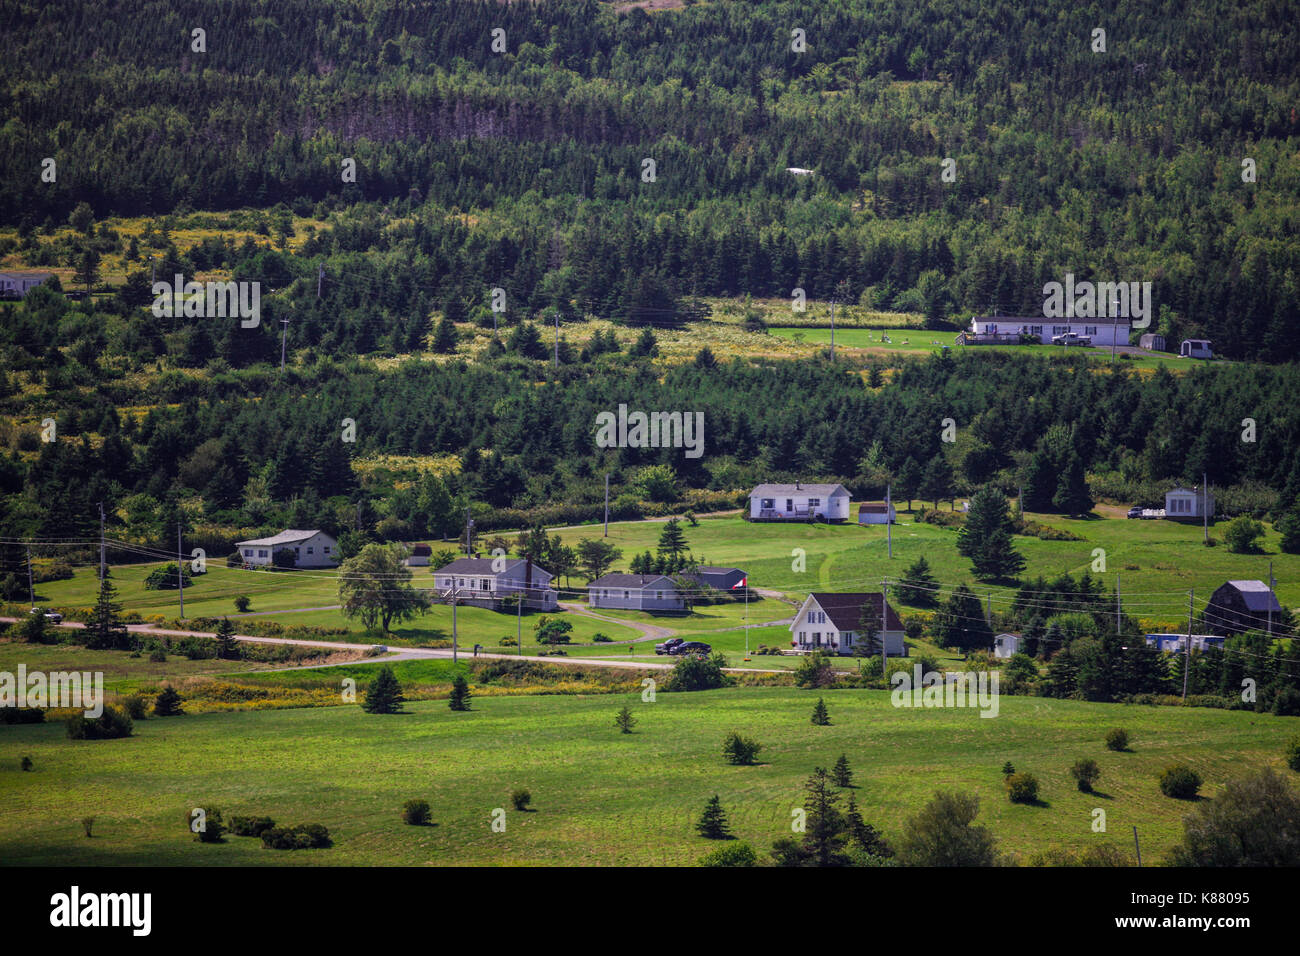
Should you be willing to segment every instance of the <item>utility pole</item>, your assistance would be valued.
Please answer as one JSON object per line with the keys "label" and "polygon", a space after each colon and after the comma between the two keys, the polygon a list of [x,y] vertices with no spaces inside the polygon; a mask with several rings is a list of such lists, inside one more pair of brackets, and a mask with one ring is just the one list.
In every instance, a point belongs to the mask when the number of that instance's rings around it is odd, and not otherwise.
{"label": "utility pole", "polygon": [[456,606],[457,608],[458,586],[453,586],[451,598],[453,617],[453,664],[457,663],[458,657],[458,644],[457,615]]}
{"label": "utility pole", "polygon": [[1117,572],[1116,589],[1116,630],[1117,636],[1121,634],[1122,628],[1121,576]]}
{"label": "utility pole", "polygon": [[1140,846],[1138,838],[1138,834],[1136,825],[1132,826],[1135,845],[1135,849],[1137,856],[1137,864],[1140,868],[1142,864],[1141,859]]}
{"label": "utility pole", "polygon": [[1184,701],[1187,695],[1190,664],[1190,650],[1192,639],[1192,626],[1194,599],[1194,588],[1189,593],[1188,632],[1185,647],[1185,652],[1182,697]]}
{"label": "utility pole", "polygon": [[881,628],[880,632],[882,667],[882,678],[887,678],[887,664],[888,660],[887,643],[885,632],[887,628],[888,604],[888,579],[884,578],[882,582]]}
{"label": "utility pole", "polygon": [[1204,543],[1208,546],[1208,480],[1206,474],[1203,472],[1202,495],[1203,527],[1204,531]]}
{"label": "utility pole", "polygon": [[[1273,563],[1270,559],[1269,566],[1269,586],[1271,591],[1275,591],[1276,581],[1273,572]],[[1272,635],[1272,616],[1271,603],[1271,599],[1268,604],[1268,619],[1267,632],[1270,639]],[[29,560],[29,569],[30,567],[30,558]]]}
{"label": "utility pole", "polygon": [[184,585],[183,576],[183,557],[181,521],[178,518],[177,527],[177,531],[178,553],[177,551],[178,563],[179,615],[181,619],[185,619],[183,589]]}
{"label": "utility pole", "polygon": [[[517,646],[519,655],[523,657],[522,644],[522,611],[523,597],[521,594],[517,603]],[[526,594],[526,590],[522,594]]]}
{"label": "utility pole", "polygon": [[324,267],[322,261],[318,266],[318,280],[316,294],[316,298],[320,300],[324,275]]}
{"label": "utility pole", "polygon": [[467,557],[473,557],[472,546],[472,530],[473,524],[470,507],[466,508],[466,539]]}
{"label": "utility pole", "polygon": [[891,485],[887,483],[886,510],[887,543],[888,549],[888,557],[892,560],[892,525],[893,521],[892,506]]}
{"label": "utility pole", "polygon": [[100,580],[102,584],[105,577],[106,571],[105,532],[105,517],[103,503],[99,502],[100,520]]}
{"label": "utility pole", "polygon": [[151,286],[156,280],[156,263],[153,255],[149,255],[149,259],[151,268]]}
{"label": "utility pole", "polygon": [[604,537],[608,537],[609,501],[609,473],[606,471],[604,482]]}
{"label": "utility pole", "polygon": [[835,329],[834,322],[834,316],[836,300],[832,297],[830,312],[830,325],[831,329],[830,334],[830,354],[833,361],[834,358],[834,347],[835,349],[834,334]]}
{"label": "utility pole", "polygon": [[285,367],[288,317],[280,319],[282,326],[282,337],[281,360],[280,370],[283,374]]}
{"label": "utility pole", "polygon": [[748,615],[749,593],[748,576],[747,573],[741,584],[745,592],[744,627],[745,639],[745,652],[744,661],[750,661],[748,625]]}
{"label": "utility pole", "polygon": [[32,567],[30,549],[30,545],[27,549],[27,565],[29,581],[29,595],[32,608],[35,609],[34,588]]}
{"label": "utility pole", "polygon": [[554,352],[554,367],[558,369],[558,342],[560,315],[558,310],[554,311],[555,321]]}

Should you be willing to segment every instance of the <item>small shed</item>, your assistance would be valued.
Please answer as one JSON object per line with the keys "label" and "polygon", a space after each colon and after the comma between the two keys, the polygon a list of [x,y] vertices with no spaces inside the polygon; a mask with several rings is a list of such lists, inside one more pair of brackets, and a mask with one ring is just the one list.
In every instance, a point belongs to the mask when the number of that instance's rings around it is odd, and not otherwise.
{"label": "small shed", "polygon": [[1179,356],[1199,359],[1211,359],[1213,355],[1210,340],[1200,339],[1185,339],[1181,343]]}
{"label": "small shed", "polygon": [[1022,639],[1020,634],[1012,633],[999,633],[994,640],[994,657],[1002,659],[1010,658],[1019,651]]}
{"label": "small shed", "polygon": [[1144,350],[1166,352],[1166,337],[1158,333],[1144,333],[1139,340],[1139,347]]}

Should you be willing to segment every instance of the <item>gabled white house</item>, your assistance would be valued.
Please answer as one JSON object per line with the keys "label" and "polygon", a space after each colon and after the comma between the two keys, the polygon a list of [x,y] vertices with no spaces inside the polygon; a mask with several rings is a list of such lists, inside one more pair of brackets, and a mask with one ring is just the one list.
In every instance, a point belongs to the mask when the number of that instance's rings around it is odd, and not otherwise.
{"label": "gabled white house", "polygon": [[1215,500],[1213,494],[1206,489],[1178,487],[1166,492],[1165,518],[1192,518],[1213,517],[1215,512]]}
{"label": "gabled white house", "polygon": [[831,593],[814,591],[804,601],[790,626],[793,647],[799,651],[821,650],[842,655],[851,654],[858,638],[865,607],[870,605],[881,628],[876,639],[883,640],[886,653],[891,657],[906,656],[903,625],[892,607],[885,602],[883,594],[878,592]]}
{"label": "gabled white house", "polygon": [[523,593],[523,606],[531,609],[554,610],[558,603],[558,594],[550,584],[554,576],[528,559],[508,559],[470,558],[460,558],[434,571],[434,581],[440,600],[449,601],[454,597],[457,603],[499,609],[503,599]]}
{"label": "gabled white house", "polygon": [[806,520],[845,521],[849,518],[850,502],[849,492],[841,484],[805,484],[798,482],[792,484],[762,484],[754,488],[750,496],[750,519],[757,521],[783,521]]}
{"label": "gabled white house", "polygon": [[47,282],[54,274],[50,272],[30,271],[7,271],[0,273],[0,297],[11,298],[23,298],[31,290]]}
{"label": "gabled white house", "polygon": [[897,523],[895,507],[891,504],[879,503],[864,503],[859,506],[858,519],[859,525],[880,525]]}
{"label": "gabled white house", "polygon": [[331,536],[319,530],[302,530],[288,529],[274,536],[235,542],[245,564],[257,566],[272,566],[276,551],[291,550],[295,558],[294,567],[331,567],[337,564],[337,541]]}

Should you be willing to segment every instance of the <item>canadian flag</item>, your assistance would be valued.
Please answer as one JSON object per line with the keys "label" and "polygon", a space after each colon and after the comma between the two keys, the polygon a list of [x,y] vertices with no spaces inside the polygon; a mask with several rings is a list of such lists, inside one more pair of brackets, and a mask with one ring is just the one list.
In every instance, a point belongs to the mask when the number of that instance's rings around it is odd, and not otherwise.
{"label": "canadian flag", "polygon": [[735,586],[734,584],[732,590],[746,587],[747,583],[747,578],[743,577]]}

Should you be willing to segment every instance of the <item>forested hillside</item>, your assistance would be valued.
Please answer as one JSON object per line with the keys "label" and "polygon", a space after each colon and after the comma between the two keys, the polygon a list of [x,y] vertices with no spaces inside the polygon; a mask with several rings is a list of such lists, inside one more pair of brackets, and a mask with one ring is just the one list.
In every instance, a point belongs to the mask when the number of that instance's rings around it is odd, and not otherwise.
{"label": "forested hillside", "polygon": [[[91,2],[0,5],[4,123],[0,131],[0,217],[21,232],[3,251],[32,266],[65,264],[43,236],[84,201],[98,217],[276,206],[331,220],[308,244],[270,264],[216,242],[199,260],[159,245],[166,271],[235,268],[276,288],[304,331],[298,343],[350,354],[385,343],[419,344],[430,308],[465,314],[504,287],[514,320],[548,306],[567,314],[677,316],[681,299],[709,295],[848,297],[879,307],[924,311],[935,322],[993,308],[1022,313],[1041,309],[1043,283],[1064,275],[1154,283],[1157,331],[1208,336],[1226,356],[1282,361],[1297,357],[1297,104],[1300,51],[1292,6],[1280,0],[1198,0],[1149,4],[935,2],[697,3],[652,15],[585,0],[537,3],[285,2]],[[292,279],[311,289],[323,263],[327,296],[292,302]],[[356,182],[343,183],[343,159],[356,159]],[[57,160],[56,182],[41,179],[45,157]],[[1243,183],[1243,159],[1254,160],[1258,181]],[[941,180],[943,159],[955,159],[955,181]],[[806,33],[805,51],[791,49],[794,29]],[[1094,29],[1106,30],[1105,52],[1095,52]],[[643,160],[655,160],[654,182],[643,181]],[[195,52],[192,30],[204,30],[204,52]]]}

